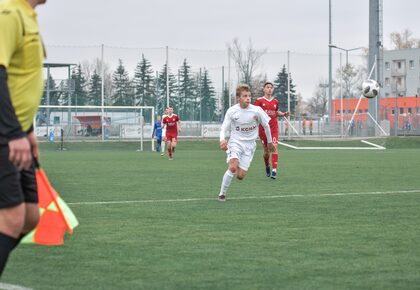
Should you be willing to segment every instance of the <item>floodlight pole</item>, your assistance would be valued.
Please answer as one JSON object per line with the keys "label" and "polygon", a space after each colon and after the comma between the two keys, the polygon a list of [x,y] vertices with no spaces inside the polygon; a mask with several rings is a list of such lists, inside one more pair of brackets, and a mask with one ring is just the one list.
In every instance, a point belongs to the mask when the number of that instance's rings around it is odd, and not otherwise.
{"label": "floodlight pole", "polygon": [[344,118],[343,111],[343,102],[342,85],[343,72],[342,67],[342,53],[340,52],[340,89],[340,120],[341,134],[341,138],[344,138],[344,123],[343,116]]}
{"label": "floodlight pole", "polygon": [[170,98],[169,89],[169,49],[167,45],[166,48],[166,100],[166,106],[169,107],[169,96]]}
{"label": "floodlight pole", "polygon": [[[350,51],[359,50],[359,49],[363,49],[363,47],[357,47],[349,49],[342,48],[332,44],[328,44],[330,49],[335,48],[339,50],[345,51],[346,55],[346,69],[348,66],[348,56]],[[340,85],[341,111],[341,128],[342,126],[341,133],[342,137],[344,136],[343,129],[343,97],[341,91],[341,83],[340,81]],[[342,75],[343,69],[341,63],[341,52],[340,54],[340,67],[341,77],[342,79]],[[360,98],[357,106],[357,109],[360,104],[361,99]],[[348,94],[347,96],[347,103],[350,96]],[[351,119],[353,122],[354,117],[354,113]],[[351,124],[351,122],[350,121],[349,128]]]}
{"label": "floodlight pole", "polygon": [[331,120],[332,118],[332,49],[330,45],[331,45],[332,41],[332,16],[331,18],[332,13],[331,4],[331,0],[329,0],[329,73],[328,92],[328,115]]}
{"label": "floodlight pole", "polygon": [[[287,101],[288,107],[289,116],[288,117],[290,121],[290,109],[291,111],[290,104],[290,51],[287,51],[287,67],[288,73],[287,71],[288,76],[287,81],[287,97],[288,103]],[[289,136],[288,136],[290,139],[290,130],[288,130]]]}
{"label": "floodlight pole", "polygon": [[104,85],[105,81],[104,72],[105,68],[104,67],[104,44],[102,44],[101,47],[101,79],[102,77],[101,84],[101,119],[102,137],[102,141],[106,140],[105,139],[105,135],[104,116]]}

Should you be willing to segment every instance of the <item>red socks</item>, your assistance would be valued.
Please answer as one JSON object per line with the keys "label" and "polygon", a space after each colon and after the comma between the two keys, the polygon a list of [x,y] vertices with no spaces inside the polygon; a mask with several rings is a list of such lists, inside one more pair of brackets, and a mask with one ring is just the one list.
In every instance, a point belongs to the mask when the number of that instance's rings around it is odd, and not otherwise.
{"label": "red socks", "polygon": [[274,154],[274,152],[271,157],[272,157],[272,167],[273,169],[277,168],[278,164],[278,154]]}

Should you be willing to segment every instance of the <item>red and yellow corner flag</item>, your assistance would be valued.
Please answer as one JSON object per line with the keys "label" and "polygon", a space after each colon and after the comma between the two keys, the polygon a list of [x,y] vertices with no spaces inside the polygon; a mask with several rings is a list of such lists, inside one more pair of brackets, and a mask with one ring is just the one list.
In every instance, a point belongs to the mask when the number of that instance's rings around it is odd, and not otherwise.
{"label": "red and yellow corner flag", "polygon": [[24,243],[32,243],[46,245],[60,245],[64,243],[63,239],[64,237],[65,231],[72,233],[74,228],[78,225],[77,219],[71,210],[51,185],[45,173],[42,168],[38,168],[36,175],[39,201],[40,215],[40,220],[36,228],[26,236],[22,241]]}

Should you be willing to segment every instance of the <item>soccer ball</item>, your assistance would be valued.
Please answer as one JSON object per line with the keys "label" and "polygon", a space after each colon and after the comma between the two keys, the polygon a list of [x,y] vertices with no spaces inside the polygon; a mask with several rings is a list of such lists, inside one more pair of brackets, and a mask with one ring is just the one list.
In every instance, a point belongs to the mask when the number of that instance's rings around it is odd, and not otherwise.
{"label": "soccer ball", "polygon": [[379,85],[377,81],[370,79],[366,80],[365,80],[362,85],[362,93],[364,97],[369,98],[374,98],[378,95],[379,91]]}

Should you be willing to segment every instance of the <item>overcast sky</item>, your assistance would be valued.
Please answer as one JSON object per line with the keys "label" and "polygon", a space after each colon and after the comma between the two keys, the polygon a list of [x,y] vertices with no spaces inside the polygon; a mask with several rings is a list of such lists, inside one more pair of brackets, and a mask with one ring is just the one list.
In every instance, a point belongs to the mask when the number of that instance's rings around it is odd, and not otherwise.
{"label": "overcast sky", "polygon": [[[211,49],[218,50],[226,50],[226,44],[238,37],[244,44],[251,38],[255,48],[267,48],[269,52],[284,51],[288,50],[305,54],[328,55],[328,0],[207,0],[176,0],[154,1],[124,0],[113,1],[97,0],[74,0],[68,1],[48,0],[46,4],[37,8],[41,29],[46,46],[87,46],[104,44],[109,46],[147,48],[168,46],[174,48],[205,50]],[[333,44],[346,48],[352,48],[361,46],[368,47],[369,11],[369,0],[332,0]],[[383,31],[385,47],[390,47],[389,34],[395,31],[401,32],[408,27],[416,38],[420,38],[420,0],[383,0]],[[307,97],[314,91],[314,85],[319,77],[315,75],[313,83],[309,83],[308,77],[296,80],[297,89]],[[319,65],[320,75],[327,77],[329,64]],[[268,58],[261,69],[271,71]],[[268,78],[274,78],[273,73],[268,73]],[[283,55],[281,62],[285,63]],[[203,65],[191,63],[197,66]]]}

